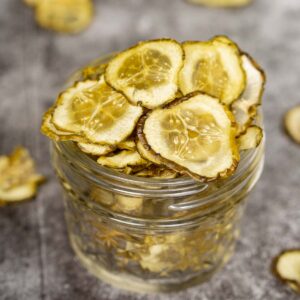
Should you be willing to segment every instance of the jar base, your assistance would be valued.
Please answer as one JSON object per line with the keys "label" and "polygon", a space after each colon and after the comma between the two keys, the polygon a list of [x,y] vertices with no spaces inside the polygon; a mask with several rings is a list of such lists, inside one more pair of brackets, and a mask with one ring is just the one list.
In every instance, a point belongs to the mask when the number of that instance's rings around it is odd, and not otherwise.
{"label": "jar base", "polygon": [[233,249],[227,254],[226,259],[215,268],[210,270],[207,272],[202,272],[191,278],[185,281],[178,283],[159,283],[147,282],[146,280],[142,281],[135,277],[127,274],[123,275],[113,273],[102,267],[96,264],[83,253],[80,249],[71,235],[70,240],[71,246],[76,255],[83,267],[85,267],[88,271],[90,273],[106,283],[119,288],[130,291],[142,293],[166,293],[178,291],[183,290],[188,288],[205,282],[211,279],[211,277],[225,265],[231,257],[234,251]]}

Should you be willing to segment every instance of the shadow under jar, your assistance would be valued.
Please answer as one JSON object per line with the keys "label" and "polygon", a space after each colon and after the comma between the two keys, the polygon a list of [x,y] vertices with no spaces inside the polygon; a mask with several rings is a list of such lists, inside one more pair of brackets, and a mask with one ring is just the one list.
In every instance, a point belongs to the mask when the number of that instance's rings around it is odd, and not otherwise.
{"label": "shadow under jar", "polygon": [[236,240],[239,235],[239,224],[243,211],[246,197],[252,189],[260,176],[263,167],[264,147],[263,142],[258,148],[244,152],[237,170],[229,179],[204,184],[187,177],[172,179],[163,179],[141,178],[123,174],[99,165],[90,157],[79,150],[74,142],[59,142],[53,143],[52,160],[56,171],[64,190],[65,213],[71,244],[82,264],[93,274],[107,282],[126,289],[143,292],[167,292],[183,289],[207,280],[228,261],[233,252]]}

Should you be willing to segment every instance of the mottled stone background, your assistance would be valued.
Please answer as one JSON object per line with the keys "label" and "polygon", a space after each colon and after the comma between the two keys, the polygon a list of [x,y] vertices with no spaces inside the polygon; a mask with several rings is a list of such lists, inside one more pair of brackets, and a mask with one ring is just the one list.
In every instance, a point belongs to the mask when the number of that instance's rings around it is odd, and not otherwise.
{"label": "mottled stone background", "polygon": [[[292,143],[282,131],[282,115],[288,108],[300,102],[300,0],[257,0],[248,8],[236,10],[210,9],[189,5],[182,0],[96,0],[96,17],[91,27],[80,35],[70,36],[56,34],[37,28],[33,19],[33,12],[18,0],[1,0],[0,5],[0,154],[10,151],[18,144],[27,145],[39,163],[39,168],[49,179],[47,184],[43,186],[36,200],[19,206],[0,208],[0,300],[34,300],[38,299],[61,300],[155,299],[166,300],[200,299],[225,300],[289,300],[297,299],[296,295],[276,281],[269,272],[271,258],[285,247],[300,247],[300,183],[300,147]],[[268,83],[264,99],[264,108],[267,138],[266,163],[264,173],[249,202],[243,224],[242,234],[233,260],[210,282],[177,294],[161,295],[138,295],[119,290],[99,281],[87,273],[77,262],[68,244],[63,214],[60,190],[49,163],[48,140],[39,133],[42,112],[51,104],[67,76],[78,67],[103,54],[125,48],[140,40],[162,37],[171,37],[180,40],[205,39],[217,34],[227,34],[239,43],[241,47],[251,53],[266,70],[268,77]]]}

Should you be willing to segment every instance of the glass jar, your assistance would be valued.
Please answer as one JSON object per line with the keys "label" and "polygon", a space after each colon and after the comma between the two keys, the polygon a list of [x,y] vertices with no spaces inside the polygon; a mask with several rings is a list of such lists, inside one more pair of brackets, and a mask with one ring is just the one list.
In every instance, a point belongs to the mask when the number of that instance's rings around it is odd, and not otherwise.
{"label": "glass jar", "polygon": [[[197,182],[187,176],[173,179],[157,179],[136,177],[117,172],[99,165],[92,158],[80,151],[75,142],[53,142],[52,157],[53,164],[64,191],[65,213],[71,245],[82,264],[97,277],[109,283],[126,289],[143,292],[166,292],[180,290],[207,280],[226,263],[233,253],[236,240],[239,235],[240,220],[242,215],[246,198],[256,183],[262,171],[264,158],[264,142],[257,148],[243,153],[237,171],[230,178],[205,184]],[[72,81],[93,76],[95,71],[101,74],[106,59],[97,60],[96,62],[72,76]]]}

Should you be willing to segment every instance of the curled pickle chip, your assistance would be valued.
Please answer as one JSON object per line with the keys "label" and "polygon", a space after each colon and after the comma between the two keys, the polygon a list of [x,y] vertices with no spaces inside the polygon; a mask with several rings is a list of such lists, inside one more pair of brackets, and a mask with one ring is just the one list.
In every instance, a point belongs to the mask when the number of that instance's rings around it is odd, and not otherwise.
{"label": "curled pickle chip", "polygon": [[117,145],[119,149],[125,150],[129,150],[134,151],[136,150],[136,145],[133,139],[132,138],[128,138],[130,139],[127,139],[121,142]]}
{"label": "curled pickle chip", "polygon": [[295,141],[295,142],[300,143],[300,105],[297,106],[291,109],[286,113],[284,121],[285,123],[285,128],[290,137]]}
{"label": "curled pickle chip", "polygon": [[53,114],[52,121],[55,126],[61,130],[70,132],[76,135],[84,137],[90,143],[110,145],[115,145],[127,138],[132,133],[139,118],[142,114],[142,108],[131,105],[123,95],[115,91],[107,85],[102,77],[99,81],[89,81],[78,82],[75,86],[68,89],[59,96]]}
{"label": "curled pickle chip", "polygon": [[245,131],[247,127],[251,124],[252,120],[256,115],[256,107],[261,104],[261,100],[264,88],[265,82],[265,76],[264,72],[250,56],[244,53],[241,58],[243,67],[246,73],[246,87],[244,91],[240,97],[235,101],[231,104],[231,109],[235,117],[238,129],[238,133]]}
{"label": "curled pickle chip", "polygon": [[273,272],[281,281],[285,283],[296,292],[300,293],[300,249],[290,249],[292,250],[288,250],[284,251],[278,256],[273,260]]}
{"label": "curled pickle chip", "polygon": [[148,162],[144,160],[137,151],[123,150],[118,153],[111,156],[102,156],[98,158],[97,162],[101,165],[108,167],[115,168],[124,168],[128,166],[135,166],[144,165]]}
{"label": "curled pickle chip", "polygon": [[252,149],[258,147],[262,140],[263,136],[263,130],[259,127],[255,125],[251,125],[253,126],[248,127],[245,133],[244,133],[238,137],[237,142],[238,142],[239,150],[247,150]]}
{"label": "curled pickle chip", "polygon": [[74,33],[79,32],[86,28],[90,23],[92,19],[93,11],[93,5],[91,0],[41,0],[36,4],[35,17],[38,24],[42,27],[52,30],[60,32],[70,33]]}
{"label": "curled pickle chip", "polygon": [[81,72],[82,80],[97,80],[103,75],[105,70],[107,66],[107,64],[99,64],[101,65],[89,66],[83,69],[82,70]]}
{"label": "curled pickle chip", "polygon": [[129,213],[141,213],[141,212],[143,208],[143,198],[139,197],[131,197],[123,195],[118,194],[115,196],[116,202],[116,203],[112,208],[112,209],[120,212]]}
{"label": "curled pickle chip", "polygon": [[156,109],[140,119],[138,126],[138,136],[141,142],[152,149],[148,150],[160,155],[161,162],[170,168],[179,172],[187,174],[202,182],[214,180],[214,179],[227,177],[236,169],[239,159],[239,154],[235,139],[235,128],[232,121],[233,117],[223,104],[216,99],[200,93],[193,93],[172,103],[164,108]]}
{"label": "curled pickle chip", "polygon": [[115,147],[110,145],[101,145],[85,143],[79,143],[77,144],[81,151],[85,152],[85,153],[97,156],[99,156],[107,154],[113,151],[114,151]]}
{"label": "curled pickle chip", "polygon": [[105,76],[106,81],[115,89],[122,92],[132,103],[136,104],[140,103],[145,107],[151,109],[173,100],[178,90],[177,83],[178,72],[182,66],[183,60],[183,51],[180,44],[174,40],[162,39],[142,42],[134,47],[120,53],[110,61],[106,69]]}
{"label": "curled pickle chip", "polygon": [[245,84],[245,74],[242,68],[240,54],[238,47],[230,40],[227,37],[219,36],[207,42],[187,42],[183,43],[183,47],[185,54],[185,58],[184,65],[180,72],[179,79],[179,86],[184,95],[196,91],[200,91],[219,99],[225,104],[229,104],[238,98],[244,90]]}
{"label": "curled pickle chip", "polygon": [[25,148],[19,147],[14,150],[14,152],[9,156],[0,156],[0,201],[5,203],[16,202],[26,200],[31,198],[35,195],[37,191],[37,187],[40,183],[44,181],[44,177],[36,173],[35,166],[34,162]]}
{"label": "curled pickle chip", "polygon": [[153,153],[149,147],[149,146],[146,145],[144,146],[141,141],[138,141],[136,145],[137,146],[137,150],[141,156],[142,157],[146,160],[147,160],[157,165],[161,165],[161,160],[157,155],[153,154]]}
{"label": "curled pickle chip", "polygon": [[165,179],[169,179],[176,178],[178,175],[179,174],[175,171],[165,167],[157,166],[151,166],[149,167],[144,169],[134,174],[135,176],[144,177],[156,178]]}
{"label": "curled pickle chip", "polygon": [[212,7],[236,7],[243,6],[248,4],[253,0],[188,0],[188,2],[195,4],[199,4]]}

